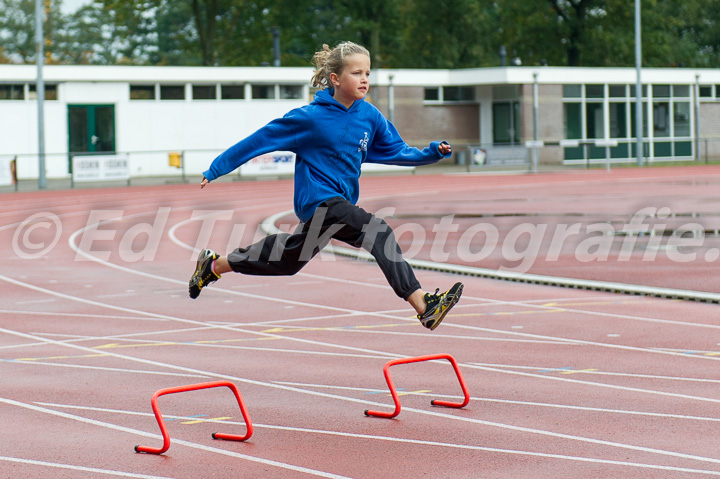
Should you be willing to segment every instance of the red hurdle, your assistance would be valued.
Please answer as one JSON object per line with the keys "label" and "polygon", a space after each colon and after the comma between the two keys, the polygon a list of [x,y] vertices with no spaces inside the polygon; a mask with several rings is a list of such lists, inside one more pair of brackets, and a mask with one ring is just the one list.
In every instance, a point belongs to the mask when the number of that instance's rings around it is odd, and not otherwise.
{"label": "red hurdle", "polygon": [[470,397],[462,375],[454,358],[448,354],[436,354],[431,355],[398,359],[387,362],[384,367],[384,374],[395,404],[395,411],[391,413],[367,410],[365,412],[365,416],[374,416],[386,418],[394,418],[400,413],[401,405],[398,395],[389,373],[389,368],[394,365],[400,364],[404,364],[442,359],[446,359],[452,364],[464,394],[464,401],[459,403],[437,400],[432,400],[431,405],[457,408],[461,408],[467,405],[470,401]]}
{"label": "red hurdle", "polygon": [[151,399],[152,408],[161,430],[164,442],[162,448],[155,448],[137,445],[134,449],[137,452],[156,454],[162,454],[168,450],[170,446],[170,437],[164,421],[158,406],[158,398],[163,395],[219,387],[227,387],[232,390],[238,402],[243,417],[247,427],[247,431],[244,436],[218,433],[212,433],[213,439],[220,439],[238,441],[244,441],[250,438],[253,433],[253,427],[239,391],[234,383],[227,381],[216,381],[212,382],[163,389],[156,392]]}

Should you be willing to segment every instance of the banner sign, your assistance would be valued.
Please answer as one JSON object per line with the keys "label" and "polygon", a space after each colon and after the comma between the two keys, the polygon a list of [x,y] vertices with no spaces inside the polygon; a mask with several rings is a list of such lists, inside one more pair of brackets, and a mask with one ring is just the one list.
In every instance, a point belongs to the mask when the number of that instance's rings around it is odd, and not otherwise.
{"label": "banner sign", "polygon": [[277,175],[290,175],[294,174],[296,153],[284,151],[278,151],[259,156],[240,166],[240,176]]}
{"label": "banner sign", "polygon": [[5,186],[13,184],[13,176],[12,165],[13,159],[9,158],[0,158],[0,186]]}
{"label": "banner sign", "polygon": [[[240,176],[246,176],[277,175],[294,175],[296,153],[285,151],[278,151],[259,156],[240,166]],[[412,171],[415,167],[410,167],[369,163],[364,163],[362,166],[362,172],[404,171]]]}
{"label": "banner sign", "polygon": [[81,155],[72,157],[73,171],[73,180],[77,182],[93,181],[126,180],[130,178],[129,162],[127,155]]}

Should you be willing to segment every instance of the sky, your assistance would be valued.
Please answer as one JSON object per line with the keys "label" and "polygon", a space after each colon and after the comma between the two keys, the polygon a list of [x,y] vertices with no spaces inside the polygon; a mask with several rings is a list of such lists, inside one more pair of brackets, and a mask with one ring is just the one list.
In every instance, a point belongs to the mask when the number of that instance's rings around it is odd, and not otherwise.
{"label": "sky", "polygon": [[82,6],[90,2],[92,0],[62,0],[61,9],[65,14],[74,12],[75,11]]}

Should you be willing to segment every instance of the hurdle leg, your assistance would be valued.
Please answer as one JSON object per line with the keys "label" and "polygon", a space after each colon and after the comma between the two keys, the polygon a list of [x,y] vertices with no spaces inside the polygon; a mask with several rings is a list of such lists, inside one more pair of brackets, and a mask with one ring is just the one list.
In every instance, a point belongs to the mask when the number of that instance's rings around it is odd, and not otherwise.
{"label": "hurdle leg", "polygon": [[237,400],[247,428],[246,435],[236,435],[221,433],[212,433],[213,439],[221,439],[239,441],[244,441],[250,438],[254,432],[250,418],[239,391],[236,385],[228,381],[216,381],[214,382],[204,383],[163,389],[156,392],[151,399],[152,408],[163,437],[163,446],[159,448],[137,445],[134,449],[139,453],[162,454],[168,450],[170,446],[170,436],[159,408],[158,403],[158,398],[164,395],[198,390],[219,387],[227,387],[232,390]]}
{"label": "hurdle leg", "polygon": [[435,400],[431,400],[431,405],[458,408],[464,407],[470,402],[470,397],[464,380],[457,364],[454,358],[448,354],[437,354],[431,355],[398,359],[387,362],[384,367],[384,374],[395,405],[395,409],[392,413],[377,411],[366,410],[364,415],[388,418],[394,418],[401,412],[401,404],[397,393],[389,372],[391,366],[399,364],[404,364],[442,359],[447,359],[452,365],[457,377],[464,395],[464,400],[459,403],[447,401]]}

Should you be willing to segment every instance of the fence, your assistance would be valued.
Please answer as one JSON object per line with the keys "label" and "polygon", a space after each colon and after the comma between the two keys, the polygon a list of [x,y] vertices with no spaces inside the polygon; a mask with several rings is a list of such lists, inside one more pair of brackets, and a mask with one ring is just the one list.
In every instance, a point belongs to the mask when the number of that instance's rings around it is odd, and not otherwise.
{"label": "fence", "polygon": [[[186,182],[190,176],[198,178],[214,158],[224,150],[218,149],[188,149],[184,150],[168,149],[169,150],[114,152],[93,154],[83,153],[49,153],[45,155],[46,176],[57,187],[75,187],[77,182],[87,181],[135,184],[142,183],[144,179],[163,178],[171,182]],[[456,149],[454,161],[459,165],[465,165],[467,171],[504,168],[534,168],[534,148],[524,145],[470,145],[463,149]],[[539,165],[563,166],[602,166],[613,164],[634,164],[635,158],[605,158],[605,148],[583,141],[578,147],[587,151],[583,157],[569,161],[564,158],[564,146],[560,140],[542,142],[542,147],[537,148]],[[39,163],[37,154],[2,154],[0,158],[0,192],[13,190],[18,191],[18,184],[37,180]],[[261,176],[291,176],[293,168],[288,155],[281,153],[277,155],[265,155],[259,160],[260,164],[239,169],[235,175],[239,178]],[[683,157],[683,161],[707,163],[720,161],[720,138],[701,138],[693,142],[694,157]],[[79,178],[78,171],[73,166],[73,157],[87,160],[94,157],[113,162],[116,168],[108,177],[96,172],[90,174],[87,169],[98,165],[85,161],[82,166],[86,167],[84,178]],[[647,163],[675,161],[680,158],[666,157],[649,159]],[[402,171],[412,171],[404,167]]]}

